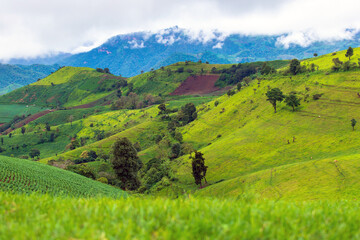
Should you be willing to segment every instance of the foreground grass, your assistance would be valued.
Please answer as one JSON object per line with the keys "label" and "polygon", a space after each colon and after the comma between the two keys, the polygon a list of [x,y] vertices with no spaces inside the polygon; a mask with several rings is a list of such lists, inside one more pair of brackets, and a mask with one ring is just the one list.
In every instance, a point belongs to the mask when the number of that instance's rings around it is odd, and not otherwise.
{"label": "foreground grass", "polygon": [[148,198],[144,199],[132,198],[117,200],[106,198],[83,199],[69,198],[58,198],[47,195],[14,195],[0,192],[0,235],[5,239],[350,239],[360,238],[360,230],[358,226],[360,203],[352,201],[326,202],[280,202],[268,201],[253,203],[242,200],[232,200],[184,198],[174,200],[161,198],[157,199]]}

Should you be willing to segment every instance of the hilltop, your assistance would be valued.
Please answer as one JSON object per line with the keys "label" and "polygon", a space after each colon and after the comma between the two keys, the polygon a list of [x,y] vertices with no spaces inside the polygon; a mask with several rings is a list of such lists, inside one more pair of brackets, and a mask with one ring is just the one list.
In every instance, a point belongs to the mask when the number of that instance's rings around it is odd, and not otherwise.
{"label": "hilltop", "polygon": [[118,77],[111,74],[96,71],[95,69],[70,67],[64,67],[44,78],[29,85],[13,91],[10,93],[0,97],[0,103],[34,104],[42,106],[63,107],[70,107],[87,104],[106,97],[120,87],[118,85],[125,81],[124,78]]}

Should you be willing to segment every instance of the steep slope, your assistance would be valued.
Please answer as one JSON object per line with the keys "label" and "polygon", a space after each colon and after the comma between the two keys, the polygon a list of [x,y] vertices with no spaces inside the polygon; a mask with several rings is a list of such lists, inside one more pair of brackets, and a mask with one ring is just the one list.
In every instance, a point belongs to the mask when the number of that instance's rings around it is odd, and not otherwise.
{"label": "steep slope", "polygon": [[[250,86],[246,87],[231,97],[223,96],[218,99],[219,105],[209,104],[198,112],[199,118],[182,130],[184,141],[192,143],[195,147],[203,152],[209,167],[207,173],[207,179],[210,184],[214,184],[209,191],[205,188],[202,192],[212,194],[211,189],[217,189],[217,193],[229,194],[232,192],[239,193],[248,187],[256,192],[265,191],[264,196],[278,197],[277,194],[268,194],[271,189],[278,187],[283,190],[282,196],[295,197],[297,192],[305,198],[326,198],[331,196],[345,179],[344,189],[339,192],[337,196],[358,196],[358,191],[352,191],[356,186],[358,165],[355,159],[359,143],[358,130],[352,131],[350,123],[351,118],[360,119],[360,114],[357,110],[360,105],[360,100],[357,94],[360,90],[360,73],[357,69],[349,72],[325,73],[321,71],[289,77],[279,75],[262,78],[259,83],[254,81]],[[267,102],[265,94],[269,88],[279,88],[286,94],[295,91],[302,99],[300,108],[293,112],[291,108],[282,103],[278,104],[278,113],[275,114],[271,104]],[[194,188],[189,159],[182,157],[175,166],[182,185]],[[266,190],[262,181],[268,180],[273,168],[282,175],[277,178],[284,179],[277,182],[272,186],[266,184]],[[326,183],[322,185],[314,183],[311,178],[330,179],[325,176],[326,172],[337,177],[336,184]],[[294,180],[300,183],[294,187],[292,194],[282,184],[291,184],[289,172],[293,173]],[[304,164],[310,161],[321,165],[324,171],[319,171],[316,176],[316,168],[305,165],[297,165],[293,168],[290,164]],[[344,178],[341,173],[336,171],[333,160],[339,161],[339,168],[344,168]],[[308,184],[302,184],[301,173],[305,174],[308,167],[310,172],[303,178],[309,180]],[[300,194],[302,186],[311,190],[305,194]],[[315,94],[322,94],[319,100],[312,99]],[[245,180],[252,179],[259,179],[259,183]],[[319,69],[328,72],[328,68]],[[247,184],[238,184],[244,180]],[[290,167],[277,168],[286,165]],[[358,54],[359,48],[354,51]]]}
{"label": "steep slope", "polygon": [[46,193],[52,195],[84,197],[104,196],[118,198],[128,196],[125,192],[102,183],[90,179],[74,173],[28,160],[12,158],[0,156],[0,190],[16,193],[32,193],[30,192]]}
{"label": "steep slope", "polygon": [[34,104],[45,106],[64,106],[69,107],[89,103],[98,100],[107,96],[117,89],[119,82],[124,82],[124,79],[110,74],[102,73],[95,71],[94,69],[86,68],[64,67],[49,76],[30,85],[16,90],[10,93],[0,97],[0,103],[11,103]]}

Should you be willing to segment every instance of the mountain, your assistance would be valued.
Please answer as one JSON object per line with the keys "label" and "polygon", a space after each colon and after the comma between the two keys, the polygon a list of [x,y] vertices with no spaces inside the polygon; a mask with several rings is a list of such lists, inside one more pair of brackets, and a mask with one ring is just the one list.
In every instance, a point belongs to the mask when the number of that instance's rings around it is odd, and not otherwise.
{"label": "mountain", "polygon": [[24,86],[34,82],[39,79],[43,78],[47,76],[58,69],[60,65],[54,64],[56,65],[42,65],[38,64],[28,65],[18,65],[4,64],[0,64],[0,94],[4,94],[22,86]]}
{"label": "mountain", "polygon": [[[223,64],[245,62],[263,61],[298,58],[303,59],[312,57],[314,53],[323,54],[336,51],[347,48],[349,46],[356,47],[360,46],[360,33],[356,34],[352,40],[329,41],[322,41],[314,42],[305,47],[295,44],[291,44],[285,47],[281,40],[288,35],[245,35],[237,34],[225,35],[220,32],[213,32],[209,34],[201,33],[195,34],[185,29],[175,27],[162,30],[156,33],[144,32],[140,32],[120,35],[112,37],[102,45],[87,52],[71,55],[62,54],[57,60],[53,57],[47,58],[28,60],[27,61],[33,63],[38,61],[46,64],[59,63],[60,65],[97,68],[109,68],[112,73],[128,77],[137,75],[142,71],[149,71],[153,68],[155,69],[181,61],[191,60],[192,61],[202,60],[203,62],[207,61],[214,64]],[[20,59],[10,61],[16,63],[25,63]]]}

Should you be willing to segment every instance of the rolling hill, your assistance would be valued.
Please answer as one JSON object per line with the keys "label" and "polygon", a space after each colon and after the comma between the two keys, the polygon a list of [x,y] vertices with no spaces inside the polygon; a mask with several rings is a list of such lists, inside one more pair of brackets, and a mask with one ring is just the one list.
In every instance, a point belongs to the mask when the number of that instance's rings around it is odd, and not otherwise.
{"label": "rolling hill", "polygon": [[102,99],[109,95],[118,88],[117,85],[120,81],[124,81],[124,79],[110,74],[97,72],[96,70],[88,68],[84,68],[64,67],[55,72],[47,77],[29,85],[16,90],[10,93],[0,97],[0,103],[36,104],[42,106],[60,106],[71,107],[79,105],[88,104],[97,100]]}
{"label": "rolling hill", "polygon": [[78,197],[94,197],[98,196],[118,198],[128,196],[125,192],[105,184],[90,179],[74,173],[28,160],[12,158],[0,156],[0,190],[9,192],[22,194],[35,192],[44,193],[51,195],[58,195]]}

